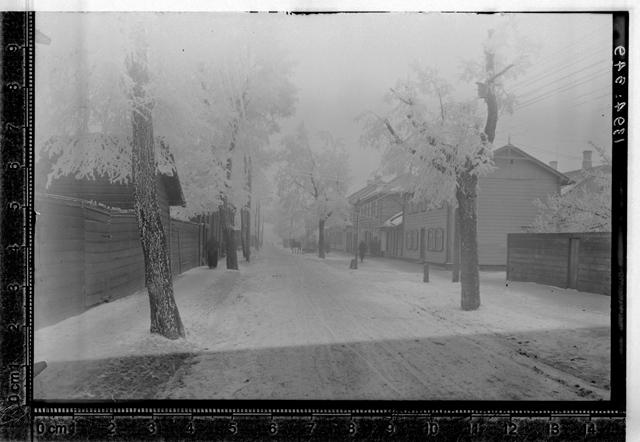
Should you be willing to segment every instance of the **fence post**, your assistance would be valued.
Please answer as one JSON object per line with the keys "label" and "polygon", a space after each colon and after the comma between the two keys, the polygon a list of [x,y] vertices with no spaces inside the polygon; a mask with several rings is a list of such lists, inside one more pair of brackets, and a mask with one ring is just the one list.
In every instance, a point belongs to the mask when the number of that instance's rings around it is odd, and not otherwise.
{"label": "fence post", "polygon": [[181,251],[180,230],[179,225],[176,225],[177,241],[178,261],[178,274],[182,273],[182,255]]}
{"label": "fence post", "polygon": [[429,283],[429,263],[427,262],[423,262],[423,282],[427,283],[428,281]]}

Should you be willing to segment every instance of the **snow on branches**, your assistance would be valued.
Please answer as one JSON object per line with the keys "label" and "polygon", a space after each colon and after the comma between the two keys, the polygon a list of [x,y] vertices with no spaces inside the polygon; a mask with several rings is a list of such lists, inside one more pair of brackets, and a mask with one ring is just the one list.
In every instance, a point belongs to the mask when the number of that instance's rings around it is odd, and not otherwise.
{"label": "snow on branches", "polygon": [[[55,19],[64,21],[64,25],[49,23],[44,15],[38,24],[52,37],[52,44],[38,52],[38,78],[36,145],[38,152],[56,163],[51,178],[68,175],[86,178],[106,176],[113,182],[126,183],[131,179],[131,112],[140,107],[135,97],[145,96],[145,106],[151,109],[155,139],[162,139],[175,156],[175,166],[163,159],[164,151],[157,142],[155,148],[160,173],[172,173],[174,167],[179,174],[188,206],[179,210],[186,217],[215,210],[225,196],[238,208],[249,199],[243,162],[246,157],[262,160],[261,149],[270,143],[269,137],[279,130],[278,119],[291,114],[295,103],[295,90],[290,80],[291,64],[266,28],[246,22],[242,23],[220,16],[212,21],[190,15],[132,14],[108,15],[72,14]],[[144,46],[147,77],[135,85],[127,72],[126,63],[137,43]],[[229,158],[235,166],[231,176],[225,176]],[[142,88],[142,94],[132,94],[134,87]],[[214,31],[225,36],[221,38],[210,37]],[[255,170],[265,166],[254,162]]]}
{"label": "snow on branches", "polygon": [[576,173],[572,183],[566,187],[560,194],[551,195],[545,200],[536,200],[535,203],[538,209],[538,213],[531,230],[535,232],[611,232],[612,180],[611,159],[601,148],[593,143],[589,143],[599,152],[603,164],[590,169],[584,169]]}
{"label": "snow on branches", "polygon": [[391,89],[386,98],[391,109],[385,118],[371,112],[363,115],[365,130],[361,138],[361,144],[384,149],[385,172],[398,175],[407,174],[408,190],[416,199],[429,201],[431,205],[437,206],[445,201],[453,203],[458,176],[463,172],[478,176],[484,175],[493,169],[491,146],[483,132],[483,113],[477,99],[464,102],[454,101],[451,96],[451,86],[434,71],[414,67],[414,76]]}
{"label": "snow on branches", "polygon": [[305,127],[301,123],[295,133],[287,135],[283,140],[283,148],[278,157],[281,164],[276,177],[281,205],[293,214],[306,213],[316,221],[326,221],[330,224],[344,222],[348,216],[349,207],[345,196],[347,191],[348,183],[348,157],[343,144],[327,132],[320,132],[313,137],[309,136]]}

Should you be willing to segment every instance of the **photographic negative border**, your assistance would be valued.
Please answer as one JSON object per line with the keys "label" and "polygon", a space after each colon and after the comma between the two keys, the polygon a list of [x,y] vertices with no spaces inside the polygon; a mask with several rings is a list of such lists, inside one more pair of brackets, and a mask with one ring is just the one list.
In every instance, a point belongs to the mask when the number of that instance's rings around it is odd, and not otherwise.
{"label": "photographic negative border", "polygon": [[2,154],[1,183],[2,221],[0,259],[2,270],[1,332],[2,368],[0,383],[0,437],[13,440],[40,439],[101,440],[110,439],[260,439],[272,436],[281,439],[356,439],[389,438],[408,439],[430,437],[437,439],[481,438],[490,440],[503,439],[589,437],[612,439],[624,438],[626,401],[626,271],[628,115],[629,13],[625,11],[596,11],[613,16],[612,50],[613,88],[612,132],[613,182],[611,333],[611,400],[594,402],[504,401],[240,401],[173,400],[139,401],[134,400],[63,402],[33,401],[33,266],[35,210],[33,204],[34,80],[36,32],[34,12],[6,12],[1,15],[2,85]]}

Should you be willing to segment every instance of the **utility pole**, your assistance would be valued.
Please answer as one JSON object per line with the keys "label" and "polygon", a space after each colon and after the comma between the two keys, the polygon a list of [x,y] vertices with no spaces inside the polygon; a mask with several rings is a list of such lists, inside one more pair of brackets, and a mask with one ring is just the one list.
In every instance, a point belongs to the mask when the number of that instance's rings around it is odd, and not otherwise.
{"label": "utility pole", "polygon": [[359,243],[358,238],[359,234],[358,229],[359,231],[359,201],[357,201],[355,206],[356,208],[355,232],[354,251],[354,258],[355,256],[354,264],[354,269],[358,269],[358,247]]}

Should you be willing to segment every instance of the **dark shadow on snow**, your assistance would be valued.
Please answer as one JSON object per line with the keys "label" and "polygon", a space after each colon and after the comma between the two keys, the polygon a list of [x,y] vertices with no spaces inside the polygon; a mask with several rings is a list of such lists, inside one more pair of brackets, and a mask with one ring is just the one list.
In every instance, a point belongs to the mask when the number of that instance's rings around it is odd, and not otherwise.
{"label": "dark shadow on snow", "polygon": [[[47,391],[46,400],[71,400],[165,399],[161,394],[168,385],[179,390],[183,385],[182,380],[201,366],[193,365],[203,361],[210,371],[199,379],[212,394],[212,399],[243,399],[434,400],[609,400],[610,370],[610,327],[544,330],[503,334],[483,334],[392,340],[262,348],[215,352],[162,354],[92,360],[53,362],[37,377]],[[55,382],[52,375],[63,373],[64,384]],[[36,388],[34,395],[36,400],[42,397]],[[371,395],[376,390],[380,396]]]}

